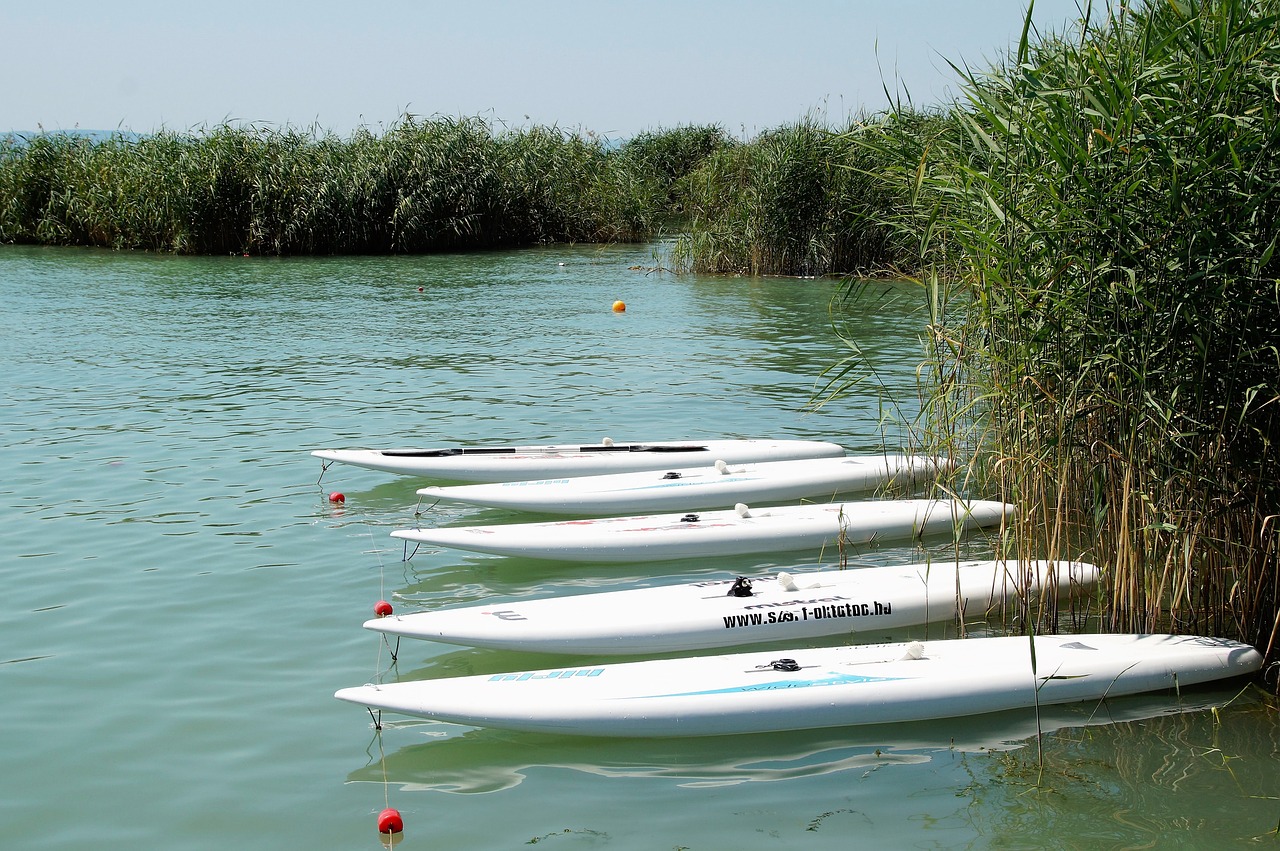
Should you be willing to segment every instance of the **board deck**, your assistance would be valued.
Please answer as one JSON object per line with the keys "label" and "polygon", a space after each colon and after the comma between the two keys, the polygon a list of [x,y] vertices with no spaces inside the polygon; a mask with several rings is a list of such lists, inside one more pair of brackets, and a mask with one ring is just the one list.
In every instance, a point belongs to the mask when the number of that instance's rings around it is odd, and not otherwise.
{"label": "board deck", "polygon": [[483,445],[412,449],[320,449],[310,453],[327,463],[336,462],[392,473],[451,481],[482,482],[518,481],[561,476],[587,476],[639,470],[672,469],[712,465],[718,460],[733,463],[844,456],[843,447],[827,441],[779,439],[729,439],[616,443],[606,438],[602,443],[519,446]]}
{"label": "board deck", "polygon": [[1175,688],[1252,673],[1261,667],[1262,657],[1253,647],[1227,640],[1187,635],[1037,635],[1033,642],[1025,636],[962,639],[749,653],[605,664],[360,686],[337,691],[334,697],[367,707],[459,724],[558,734],[637,737],[741,734],[957,717]]}
{"label": "board deck", "polygon": [[366,621],[363,627],[386,634],[468,646],[521,651],[596,654],[660,653],[865,632],[954,619],[959,614],[981,618],[990,608],[1036,600],[1048,593],[1063,597],[1073,590],[1084,593],[1095,585],[1099,572],[1093,564],[1063,561],[966,561],[789,573],[666,585],[656,587],[489,603],[434,611],[391,615]]}
{"label": "board deck", "polygon": [[838,496],[872,490],[892,482],[911,487],[949,470],[953,465],[945,459],[897,454],[883,454],[729,464],[723,460],[708,466],[652,470],[594,476],[580,476],[484,484],[425,487],[416,492],[424,498],[507,509],[556,514],[593,515],[630,514],[729,508],[737,503],[766,504],[820,497],[826,502]]}
{"label": "board deck", "polygon": [[868,543],[885,539],[909,539],[932,534],[955,533],[997,525],[1015,509],[1010,504],[984,500],[875,500],[858,502],[788,505],[755,509],[741,504],[734,510],[582,519],[532,523],[403,529],[393,531],[390,535],[407,541],[485,553],[571,561],[614,562],[660,561],[685,558],[815,549]]}

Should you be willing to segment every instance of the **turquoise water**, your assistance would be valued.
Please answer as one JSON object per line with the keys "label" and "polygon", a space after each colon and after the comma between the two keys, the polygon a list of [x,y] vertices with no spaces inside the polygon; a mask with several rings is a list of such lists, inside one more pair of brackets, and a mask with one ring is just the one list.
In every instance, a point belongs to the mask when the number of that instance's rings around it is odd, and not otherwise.
{"label": "turquoise water", "polygon": [[[0,845],[6,848],[379,848],[375,815],[389,802],[405,815],[405,849],[544,848],[1175,847],[1274,844],[1280,815],[1280,726],[1268,702],[1250,691],[1216,714],[1203,707],[1233,698],[1238,688],[1047,711],[1043,777],[1038,775],[1034,717],[1023,714],[860,729],[686,740],[604,741],[505,733],[389,717],[379,737],[361,709],[332,699],[333,690],[383,676],[413,678],[558,665],[565,659],[408,642],[394,667],[377,636],[359,627],[380,597],[404,608],[731,575],[761,567],[818,565],[816,554],[601,567],[424,551],[407,563],[390,530],[419,523],[414,481],[352,468],[321,469],[310,448],[494,441],[584,441],[744,435],[834,439],[855,453],[901,442],[888,405],[866,392],[806,413],[821,372],[843,353],[828,317],[835,284],[817,281],[678,277],[655,271],[650,247],[548,249],[463,256],[335,259],[181,258],[71,250],[0,248],[0,349],[5,365],[0,528]],[[869,356],[909,417],[920,347],[911,291],[887,284],[876,308],[855,316]],[[516,514],[460,507],[434,510],[432,522],[513,520]],[[854,555],[873,564],[923,557],[920,548],[871,547]],[[941,636],[939,626],[860,638]],[[339,508],[325,498],[335,488],[347,496]]]}

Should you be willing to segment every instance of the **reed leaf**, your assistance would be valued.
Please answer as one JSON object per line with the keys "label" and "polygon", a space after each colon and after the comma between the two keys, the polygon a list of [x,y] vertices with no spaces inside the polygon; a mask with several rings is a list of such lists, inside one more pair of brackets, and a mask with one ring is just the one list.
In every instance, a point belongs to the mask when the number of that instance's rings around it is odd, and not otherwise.
{"label": "reed leaf", "polygon": [[449,251],[558,242],[646,240],[680,211],[680,182],[724,137],[717,128],[686,128],[653,132],[620,147],[593,135],[540,127],[518,131],[498,130],[480,118],[405,117],[379,135],[363,128],[344,140],[318,130],[223,125],[185,135],[166,131],[139,137],[120,135],[97,141],[68,133],[0,139],[0,241],[91,245],[192,253],[315,254]]}
{"label": "reed leaf", "polygon": [[[926,170],[900,168],[896,178],[914,204],[893,222],[901,232],[917,235],[921,268],[945,282],[948,291],[931,306],[936,399],[925,415],[943,418],[926,426],[980,458],[992,490],[1021,506],[1013,547],[1023,557],[1081,556],[1108,569],[1104,622],[1117,629],[1190,631],[1244,639],[1276,658],[1280,616],[1280,565],[1274,517],[1280,514],[1280,479],[1271,474],[1280,437],[1280,271],[1276,258],[1280,138],[1275,81],[1280,73],[1280,4],[1274,0],[1209,0],[1116,6],[1068,34],[1038,34],[1027,20],[1026,37],[1002,64],[981,74],[965,68],[965,97],[931,145]],[[908,147],[889,120],[880,142]]]}

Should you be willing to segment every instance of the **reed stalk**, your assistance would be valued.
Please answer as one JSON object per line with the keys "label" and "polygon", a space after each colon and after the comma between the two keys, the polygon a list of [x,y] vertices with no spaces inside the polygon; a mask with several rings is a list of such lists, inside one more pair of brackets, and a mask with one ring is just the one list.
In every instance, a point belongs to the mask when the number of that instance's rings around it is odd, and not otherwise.
{"label": "reed stalk", "polygon": [[672,251],[672,263],[676,269],[704,273],[811,276],[879,271],[893,266],[904,258],[902,248],[891,240],[893,232],[879,224],[885,207],[896,204],[895,188],[877,177],[880,167],[871,148],[850,143],[847,132],[836,132],[811,119],[765,133],[747,143],[716,148],[687,179],[687,228]]}
{"label": "reed stalk", "polygon": [[651,238],[679,207],[680,181],[725,138],[717,128],[686,127],[650,133],[618,147],[596,136],[543,127],[507,132],[477,118],[421,120],[408,115],[379,135],[362,128],[346,140],[318,131],[223,125],[188,135],[166,131],[139,137],[117,135],[98,141],[70,134],[38,134],[28,139],[0,138],[0,242],[86,245],[203,254],[227,253],[286,254],[416,253],[567,242],[633,241]]}
{"label": "reed stalk", "polygon": [[[1182,0],[1084,10],[1081,24],[1069,35],[1039,34],[1028,23],[1016,51],[987,73],[964,68],[965,97],[911,173],[904,158],[895,180],[913,201],[891,224],[916,240],[930,307],[931,399],[922,422],[935,441],[971,454],[989,488],[1020,507],[1011,549],[1023,558],[1076,556],[1106,569],[1103,624],[1116,630],[1189,632],[1243,639],[1277,659],[1280,624],[1280,477],[1273,475],[1280,435],[1280,264],[1276,257],[1280,176],[1280,3],[1275,0]],[[1046,616],[1041,631],[1057,628]]]}

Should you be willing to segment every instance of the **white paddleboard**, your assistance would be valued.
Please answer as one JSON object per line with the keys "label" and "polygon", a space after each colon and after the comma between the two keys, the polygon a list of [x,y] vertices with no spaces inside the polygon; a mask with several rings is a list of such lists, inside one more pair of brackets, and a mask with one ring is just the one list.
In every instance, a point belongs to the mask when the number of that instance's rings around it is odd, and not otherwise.
{"label": "white paddleboard", "polygon": [[694,557],[789,551],[839,546],[841,540],[849,544],[864,544],[884,539],[908,539],[931,534],[952,533],[999,524],[1014,506],[989,500],[875,500],[858,502],[793,505],[754,509],[742,504],[733,510],[567,520],[548,522],[393,530],[391,536],[409,541],[485,553],[571,561],[616,562],[655,561]]}
{"label": "white paddleboard", "polygon": [[718,460],[733,463],[844,456],[843,447],[824,441],[731,439],[669,442],[616,443],[606,438],[602,443],[531,446],[466,446],[417,449],[327,449],[310,453],[328,462],[338,462],[393,473],[456,481],[481,482],[515,481],[564,476],[588,476],[640,470],[663,470],[712,465]]}
{"label": "white paddleboard", "polygon": [[460,724],[547,733],[607,736],[693,736],[765,732],[945,718],[1080,701],[1180,687],[1251,673],[1261,668],[1262,656],[1253,647],[1228,640],[1187,636],[1090,634],[1035,637],[1033,670],[1030,639],[1025,636],[963,639],[749,653],[596,665],[363,686],[339,690],[334,697],[368,707]]}
{"label": "white paddleboard", "polygon": [[1036,599],[1046,593],[1061,595],[1093,587],[1099,574],[1093,564],[1063,561],[968,561],[820,571],[712,581],[476,605],[435,611],[392,615],[367,621],[363,627],[387,634],[469,646],[511,650],[592,654],[660,653],[879,630],[954,619],[961,610],[970,618],[983,616],[990,607]]}
{"label": "white paddleboard", "polygon": [[424,498],[500,508],[557,514],[600,515],[727,508],[739,503],[766,504],[818,497],[827,502],[837,495],[873,490],[891,481],[909,484],[932,478],[951,469],[952,464],[944,459],[896,454],[739,463],[719,461],[715,465],[590,476],[423,488],[416,492]]}

